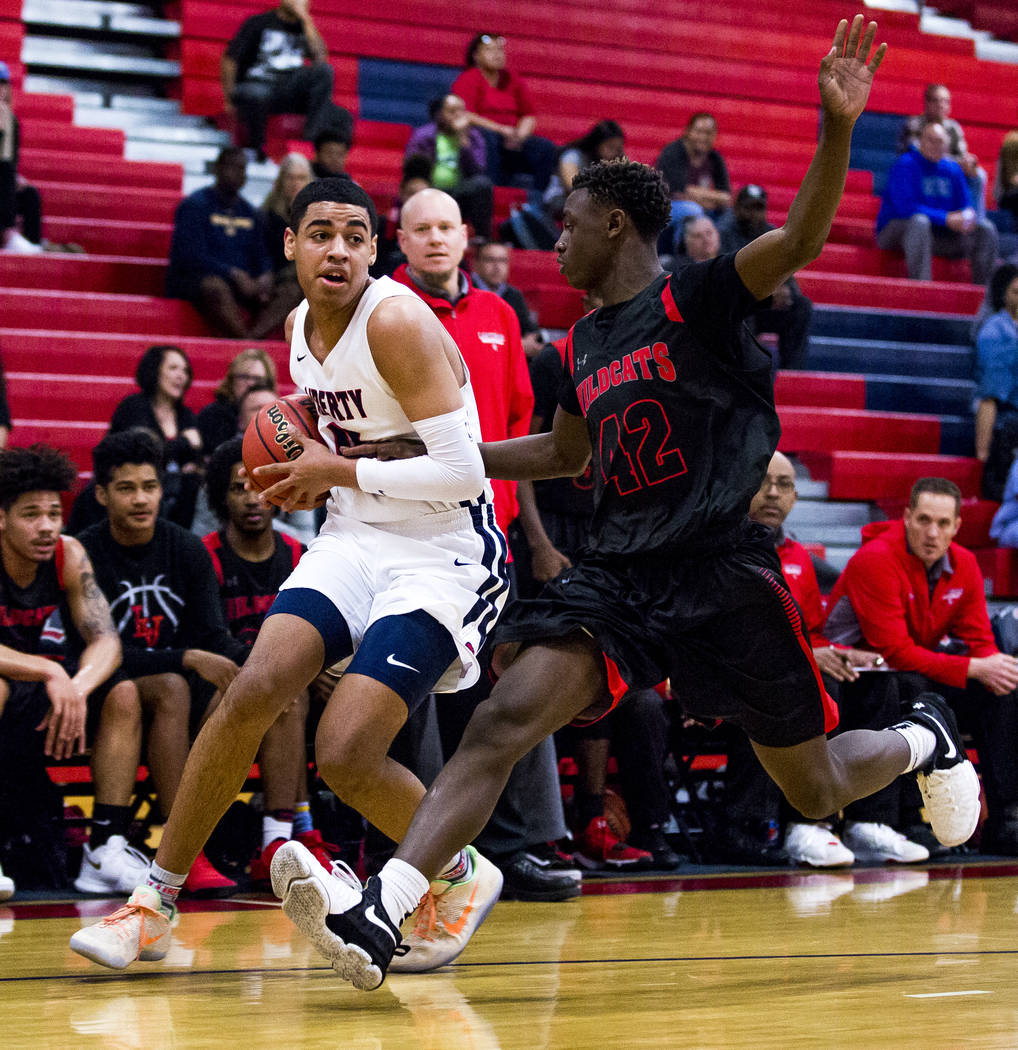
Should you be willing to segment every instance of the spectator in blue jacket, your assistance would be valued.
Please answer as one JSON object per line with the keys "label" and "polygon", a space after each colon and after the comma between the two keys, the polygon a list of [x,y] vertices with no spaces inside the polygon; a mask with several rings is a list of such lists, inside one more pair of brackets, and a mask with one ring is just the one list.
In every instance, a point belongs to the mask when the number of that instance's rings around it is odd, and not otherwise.
{"label": "spectator in blue jacket", "polygon": [[976,218],[963,168],[946,156],[949,142],[948,134],[942,124],[930,121],[922,130],[918,144],[899,156],[889,171],[876,227],[877,244],[883,250],[904,250],[909,278],[923,280],[932,279],[932,254],[953,258],[966,256],[972,266],[972,282],[983,284],[988,280],[997,256],[997,232],[989,220]]}
{"label": "spectator in blue jacket", "polygon": [[261,215],[240,193],[246,181],[246,158],[243,149],[230,146],[221,151],[214,166],[215,183],[184,198],[176,208],[166,284],[168,297],[190,300],[217,334],[240,339],[262,339],[274,326],[278,312],[270,309],[274,284],[271,258],[265,244]]}

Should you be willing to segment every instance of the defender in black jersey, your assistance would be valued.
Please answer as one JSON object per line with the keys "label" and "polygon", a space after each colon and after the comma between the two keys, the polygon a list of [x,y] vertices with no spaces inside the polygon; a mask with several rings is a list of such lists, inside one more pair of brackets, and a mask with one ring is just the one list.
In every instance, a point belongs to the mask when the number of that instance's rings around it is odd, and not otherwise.
{"label": "defender in black jersey", "polygon": [[[766,530],[747,525],[747,512],[779,437],[766,355],[743,335],[742,321],[787,278],[819,255],[843,190],[853,128],[885,50],[882,44],[867,65],[877,27],[841,22],[818,75],[824,115],[818,148],[784,225],[725,258],[687,267],[674,277],[661,272],[654,245],[669,216],[668,194],[658,172],[627,160],[597,164],[575,177],[556,249],[561,270],[572,285],[599,295],[604,305],[574,325],[567,350],[568,372],[551,433],[481,446],[488,475],[526,480],[580,472],[592,457],[595,507],[589,549],[534,600],[512,608],[496,637],[521,644],[519,654],[472,718],[458,750],[432,785],[395,857],[428,878],[448,854],[479,831],[516,759],[544,735],[578,716],[597,717],[629,690],[669,678],[680,703],[700,716],[729,719],[745,729],[766,769],[798,809],[819,818],[917,768],[937,833],[963,842],[978,819],[978,785],[938,697],[895,732],[848,732],[828,743],[833,717],[795,602],[786,588]],[[348,951],[366,951],[382,974],[393,949],[367,923],[378,903],[367,896],[345,913]]]}

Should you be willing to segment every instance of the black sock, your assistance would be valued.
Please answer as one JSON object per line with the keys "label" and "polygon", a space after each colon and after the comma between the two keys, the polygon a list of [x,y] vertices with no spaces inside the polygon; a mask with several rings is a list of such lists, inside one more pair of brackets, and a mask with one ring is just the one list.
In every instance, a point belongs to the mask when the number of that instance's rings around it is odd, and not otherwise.
{"label": "black sock", "polygon": [[95,849],[105,844],[113,835],[120,835],[126,837],[131,818],[131,806],[117,806],[99,803],[94,803],[89,845],[91,849]]}

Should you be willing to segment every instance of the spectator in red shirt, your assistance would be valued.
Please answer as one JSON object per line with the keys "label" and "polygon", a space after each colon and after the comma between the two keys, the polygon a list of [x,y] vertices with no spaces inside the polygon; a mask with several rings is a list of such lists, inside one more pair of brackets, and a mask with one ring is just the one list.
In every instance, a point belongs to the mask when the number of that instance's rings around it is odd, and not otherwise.
{"label": "spectator in red shirt", "polygon": [[982,851],[1018,856],[1018,696],[1018,660],[998,650],[989,621],[982,575],[973,554],[953,541],[960,525],[961,492],[954,483],[942,478],[921,478],[915,483],[902,521],[874,523],[863,528],[864,545],[852,557],[830,596],[826,634],[836,643],[857,644],[879,653],[890,669],[902,700],[907,703],[921,691],[932,689],[946,697],[976,742],[989,815],[981,840]]}
{"label": "spectator in red shirt", "polygon": [[470,125],[481,130],[487,142],[487,175],[495,185],[512,185],[515,176],[528,176],[533,188],[543,194],[555,169],[558,151],[552,141],[534,134],[536,123],[534,106],[524,81],[506,68],[506,42],[503,36],[492,33],[481,33],[472,38],[466,52],[466,69],[452,85],[451,93],[464,100]]}

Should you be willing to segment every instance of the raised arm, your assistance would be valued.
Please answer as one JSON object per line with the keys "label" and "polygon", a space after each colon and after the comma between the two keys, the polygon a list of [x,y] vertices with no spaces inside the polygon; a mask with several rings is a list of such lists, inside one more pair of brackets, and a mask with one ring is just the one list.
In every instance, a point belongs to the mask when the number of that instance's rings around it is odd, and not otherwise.
{"label": "raised arm", "polygon": [[741,249],[736,256],[736,267],[744,283],[757,299],[764,299],[793,274],[818,256],[826,240],[844,188],[849,159],[852,130],[867,101],[873,78],[886,52],[886,44],[880,44],[867,64],[877,30],[876,22],[870,22],[863,34],[863,15],[856,15],[850,27],[845,19],[839,23],[831,49],[821,62],[818,78],[822,107],[822,122],[817,150],[782,227],[766,233]]}

